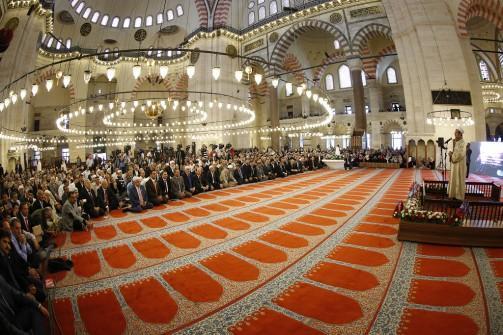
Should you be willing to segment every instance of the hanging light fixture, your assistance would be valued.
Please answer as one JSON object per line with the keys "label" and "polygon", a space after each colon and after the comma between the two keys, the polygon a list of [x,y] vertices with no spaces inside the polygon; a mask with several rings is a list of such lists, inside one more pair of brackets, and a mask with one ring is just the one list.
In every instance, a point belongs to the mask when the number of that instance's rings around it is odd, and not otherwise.
{"label": "hanging light fixture", "polygon": [[47,92],[50,92],[53,87],[54,82],[53,79],[47,79],[45,85]]}
{"label": "hanging light fixture", "polygon": [[169,70],[168,66],[163,65],[159,67],[161,68],[159,69],[161,78],[164,79],[168,74]]}
{"label": "hanging light fixture", "polygon": [[219,79],[221,72],[221,68],[219,67],[214,67],[212,70],[212,75],[215,81],[217,81]]}
{"label": "hanging light fixture", "polygon": [[20,95],[19,93],[21,100],[25,101],[23,100],[26,98],[27,94],[27,90],[24,88],[20,90]]}
{"label": "hanging light fixture", "polygon": [[315,93],[314,93],[312,97],[315,102],[317,102],[319,98],[319,95]]}
{"label": "hanging light fixture", "polygon": [[114,79],[116,72],[115,68],[113,67],[108,67],[106,71],[106,75],[108,80],[111,81]]}
{"label": "hanging light fixture", "polygon": [[276,88],[278,87],[279,83],[279,77],[274,77],[271,81],[273,87]]}
{"label": "hanging light fixture", "polygon": [[60,70],[58,70],[56,74],[56,79],[58,80],[62,78],[63,74],[64,73]]}
{"label": "hanging light fixture", "polygon": [[35,82],[33,85],[32,83],[31,92],[33,96],[36,96],[37,95],[39,88],[39,87]]}
{"label": "hanging light fixture", "polygon": [[187,66],[186,71],[187,74],[190,79],[195,75],[195,66],[192,64],[191,64]]}
{"label": "hanging light fixture", "polygon": [[67,74],[63,76],[63,85],[66,89],[68,87],[71,81],[71,75],[69,74]]}
{"label": "hanging light fixture", "polygon": [[0,102],[0,112],[1,112],[5,109],[5,105],[4,102]]}
{"label": "hanging light fixture", "polygon": [[92,76],[92,72],[89,70],[85,70],[84,73],[84,81],[87,85],[90,81]]}
{"label": "hanging light fixture", "polygon": [[310,90],[306,90],[305,94],[306,92],[306,97],[309,99],[311,99],[312,95],[312,91]]}
{"label": "hanging light fixture", "polygon": [[297,88],[297,92],[300,97],[303,93],[304,89],[302,86],[298,86]]}
{"label": "hanging light fixture", "polygon": [[243,71],[241,70],[236,70],[235,73],[235,78],[239,83],[242,80],[243,76]]}
{"label": "hanging light fixture", "polygon": [[10,101],[11,102],[9,97],[8,97],[4,99],[4,103],[6,108],[10,105]]}
{"label": "hanging light fixture", "polygon": [[138,64],[137,64],[133,66],[132,71],[134,79],[137,80],[141,75],[141,70],[142,70],[140,65]]}
{"label": "hanging light fixture", "polygon": [[249,75],[251,74],[253,70],[251,66],[247,65],[245,68],[245,72],[248,76]]}
{"label": "hanging light fixture", "polygon": [[263,75],[259,73],[256,73],[254,77],[255,81],[257,85],[260,85],[261,81],[262,83]]}
{"label": "hanging light fixture", "polygon": [[14,104],[16,104],[18,99],[18,95],[17,94],[13,92],[10,98],[11,98],[11,102]]}

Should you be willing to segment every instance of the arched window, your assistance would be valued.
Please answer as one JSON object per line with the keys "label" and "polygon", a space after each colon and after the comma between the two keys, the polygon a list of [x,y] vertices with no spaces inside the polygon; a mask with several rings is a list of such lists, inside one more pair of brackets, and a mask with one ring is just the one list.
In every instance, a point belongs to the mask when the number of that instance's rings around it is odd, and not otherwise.
{"label": "arched window", "polygon": [[47,47],[50,48],[51,47],[54,40],[53,37],[50,37],[47,43]]}
{"label": "arched window", "polygon": [[60,41],[57,41],[56,45],[56,49],[59,50],[61,48],[61,44]]}
{"label": "arched window", "polygon": [[266,15],[266,10],[265,6],[260,6],[258,10],[258,20],[262,20],[265,19]]}
{"label": "arched window", "polygon": [[127,28],[126,29],[130,27],[131,22],[131,18],[127,17],[126,17],[123,22],[123,28]]}
{"label": "arched window", "polygon": [[352,86],[351,81],[350,69],[349,68],[347,65],[341,65],[338,70],[339,78],[340,88],[349,88]]}
{"label": "arched window", "polygon": [[250,12],[248,16],[248,24],[251,25],[255,23],[255,12]]}
{"label": "arched window", "polygon": [[147,56],[151,57],[153,54],[153,49],[152,51],[153,47],[154,46],[150,46],[148,51],[147,52]]}
{"label": "arched window", "polygon": [[146,19],[145,24],[148,28],[148,26],[152,26],[153,24],[153,17],[151,16],[147,16]]}
{"label": "arched window", "polygon": [[336,50],[340,49],[340,42],[337,40],[335,40],[334,43],[334,47]]}
{"label": "arched window", "polygon": [[93,23],[97,23],[98,19],[99,19],[100,13],[99,11],[95,11],[92,16],[91,21]]}
{"label": "arched window", "polygon": [[479,64],[480,74],[482,81],[490,81],[490,74],[488,66],[486,62],[482,60],[480,60]]}
{"label": "arched window", "polygon": [[327,74],[325,77],[325,86],[326,90],[333,90],[334,88],[334,79],[332,74]]}
{"label": "arched window", "polygon": [[80,0],[72,0],[71,5],[73,7],[75,7],[79,1]]}
{"label": "arched window", "polygon": [[90,7],[86,8],[86,9],[83,14],[83,18],[86,19],[88,19],[91,13],[92,9]]}
{"label": "arched window", "polygon": [[289,7],[290,5],[290,1],[288,0],[282,0],[282,6],[285,7]]}
{"label": "arched window", "polygon": [[361,73],[363,86],[366,86],[367,84],[366,79],[366,75],[364,71],[362,69]]}
{"label": "arched window", "polygon": [[171,9],[167,11],[167,20],[170,21],[174,19],[174,14],[173,9],[172,11]]}
{"label": "arched window", "polygon": [[117,28],[119,25],[120,18],[116,16],[116,17],[113,18],[111,24],[112,27]]}
{"label": "arched window", "polygon": [[387,80],[388,84],[395,84],[399,81],[397,81],[396,71],[393,67],[389,67],[386,72],[387,74]]}
{"label": "arched window", "polygon": [[102,18],[101,23],[102,26],[106,26],[108,22],[109,18],[109,16],[108,15],[104,15]]}
{"label": "arched window", "polygon": [[503,47],[501,47],[498,49],[499,53],[498,56],[499,60],[500,68],[501,77],[503,78]]}
{"label": "arched window", "polygon": [[77,7],[76,10],[77,14],[80,14],[82,11],[85,5],[85,2],[81,2]]}
{"label": "arched window", "polygon": [[163,22],[164,16],[163,18],[163,13],[159,13],[157,14],[156,23],[158,24],[162,24]]}
{"label": "arched window", "polygon": [[182,5],[177,5],[176,8],[177,16],[179,17],[184,15],[184,11]]}
{"label": "arched window", "polygon": [[270,15],[274,15],[277,14],[277,4],[275,0],[274,0],[270,2],[269,9],[269,13]]}
{"label": "arched window", "polygon": [[70,49],[72,44],[72,41],[69,37],[66,41],[65,45],[66,47],[66,49]]}
{"label": "arched window", "polygon": [[110,48],[109,50],[108,48],[104,50],[105,53],[103,57],[106,59],[108,59],[110,55],[109,56]]}
{"label": "arched window", "polygon": [[255,3],[252,1],[251,0],[248,4],[248,8],[251,9],[254,7]]}
{"label": "arched window", "polygon": [[119,51],[118,47],[116,47],[112,50],[114,50],[114,56],[115,58],[119,58]]}
{"label": "arched window", "polygon": [[134,26],[136,28],[137,28],[141,27],[142,23],[142,17],[138,17],[135,19]]}

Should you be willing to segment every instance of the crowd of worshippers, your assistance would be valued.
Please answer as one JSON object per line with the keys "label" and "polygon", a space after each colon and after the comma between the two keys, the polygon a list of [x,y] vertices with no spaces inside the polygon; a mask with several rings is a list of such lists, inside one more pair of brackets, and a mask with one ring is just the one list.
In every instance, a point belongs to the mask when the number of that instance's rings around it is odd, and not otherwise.
{"label": "crowd of worshippers", "polygon": [[[334,155],[343,157],[345,161],[345,166],[347,170],[355,167],[359,167],[360,163],[364,162],[379,163],[398,163],[401,168],[412,167],[412,157],[407,157],[407,152],[403,149],[394,149],[390,148],[382,149],[366,149],[356,150],[348,148],[342,149],[338,146],[335,148],[330,150]],[[414,167],[415,165],[415,159],[414,161]]]}

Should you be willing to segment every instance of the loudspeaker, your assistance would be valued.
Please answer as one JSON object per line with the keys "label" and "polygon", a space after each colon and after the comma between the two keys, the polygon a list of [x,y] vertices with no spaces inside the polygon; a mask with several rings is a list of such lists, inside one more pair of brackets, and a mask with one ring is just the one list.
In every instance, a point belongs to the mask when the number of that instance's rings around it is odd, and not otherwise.
{"label": "loudspeaker", "polygon": [[444,145],[444,137],[439,137],[437,140],[437,144],[439,147],[443,147]]}

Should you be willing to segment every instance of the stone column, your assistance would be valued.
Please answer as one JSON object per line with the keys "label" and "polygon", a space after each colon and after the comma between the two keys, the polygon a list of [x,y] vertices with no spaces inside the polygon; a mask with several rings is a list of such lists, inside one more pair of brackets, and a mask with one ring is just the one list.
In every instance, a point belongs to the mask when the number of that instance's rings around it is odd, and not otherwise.
{"label": "stone column", "polygon": [[365,134],[367,125],[365,110],[364,89],[361,73],[363,65],[361,59],[357,58],[353,58],[348,60],[349,67],[350,67],[353,91],[353,105],[354,109],[353,112],[355,116],[355,122],[352,141],[352,147],[357,149],[362,147],[362,137]]}
{"label": "stone column", "polygon": [[[271,86],[269,92],[269,104],[270,114],[271,126],[273,129],[280,126],[279,113],[279,109],[278,90]],[[271,145],[274,151],[280,151],[280,133],[276,131],[271,133]]]}

